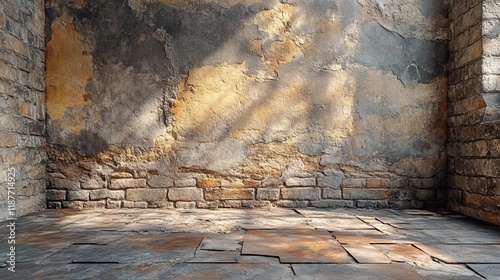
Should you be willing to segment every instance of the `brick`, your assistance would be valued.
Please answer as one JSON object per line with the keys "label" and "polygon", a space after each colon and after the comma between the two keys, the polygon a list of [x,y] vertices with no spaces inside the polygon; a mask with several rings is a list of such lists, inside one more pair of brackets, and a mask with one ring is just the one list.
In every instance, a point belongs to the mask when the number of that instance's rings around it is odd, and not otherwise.
{"label": "brick", "polygon": [[132,201],[136,201],[134,202],[141,201],[149,202],[152,201],[158,201],[165,200],[166,196],[166,190],[164,189],[127,189],[126,194],[126,196],[127,200]]}
{"label": "brick", "polygon": [[171,178],[164,176],[152,176],[147,182],[148,185],[153,188],[169,188],[174,186],[174,182]]}
{"label": "brick", "polygon": [[66,191],[64,190],[47,190],[46,195],[47,200],[66,200]]}
{"label": "brick", "polygon": [[329,188],[324,188],[322,191],[322,197],[326,199],[341,199],[342,197],[342,191],[339,189],[335,188],[331,188],[327,187]]}
{"label": "brick", "polygon": [[286,180],[285,185],[291,187],[297,187],[297,186],[301,187],[312,186],[312,187],[316,186],[316,179],[314,178],[290,178]]}
{"label": "brick", "polygon": [[172,201],[198,201],[203,200],[203,190],[195,187],[188,187],[184,188],[173,188],[169,190],[168,195],[168,199]]}
{"label": "brick", "polygon": [[196,186],[196,179],[192,178],[188,178],[190,179],[179,179],[174,181],[174,185],[177,187],[192,187]]}
{"label": "brick", "polygon": [[282,188],[281,191],[281,195],[283,199],[288,200],[319,200],[321,196],[321,189],[317,188]]}
{"label": "brick", "polygon": [[202,178],[197,181],[197,186],[201,188],[213,188],[220,187],[221,185],[221,181],[220,179],[210,178]]}
{"label": "brick", "polygon": [[110,189],[126,189],[141,188],[145,188],[146,186],[146,179],[113,179],[111,180]]}
{"label": "brick", "polygon": [[276,188],[258,188],[257,191],[256,196],[257,200],[267,200],[274,201],[279,199],[280,194],[280,190]]}
{"label": "brick", "polygon": [[194,202],[183,202],[179,201],[175,203],[175,208],[188,209],[192,209],[196,208],[196,203]]}
{"label": "brick", "polygon": [[85,201],[89,200],[89,191],[87,190],[80,190],[76,191],[68,191],[68,200],[72,201],[73,200],[80,200]]}
{"label": "brick", "polygon": [[205,192],[205,198],[208,200],[250,200],[254,199],[254,195],[255,191],[254,189],[245,188],[241,189],[232,189],[222,188],[220,189],[206,189]]}
{"label": "brick", "polygon": [[121,190],[114,191],[105,189],[102,189],[98,190],[93,190],[89,191],[90,199],[93,200],[105,199],[107,198],[117,200],[123,200],[125,197],[125,192]]}
{"label": "brick", "polygon": [[389,191],[385,189],[368,189],[348,188],[344,188],[342,191],[342,195],[343,199],[364,200],[379,200],[388,199],[389,197]]}
{"label": "brick", "polygon": [[353,201],[345,200],[319,200],[317,201],[311,201],[310,204],[312,207],[323,208],[337,208],[341,207],[344,208],[352,208],[354,207],[354,203]]}

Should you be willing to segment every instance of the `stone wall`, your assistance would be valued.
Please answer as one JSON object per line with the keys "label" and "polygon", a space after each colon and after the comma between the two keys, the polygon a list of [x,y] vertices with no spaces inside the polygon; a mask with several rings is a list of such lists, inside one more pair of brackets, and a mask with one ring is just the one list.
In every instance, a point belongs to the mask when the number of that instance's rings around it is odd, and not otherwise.
{"label": "stone wall", "polygon": [[444,182],[446,171],[446,64],[448,60],[447,2],[424,0],[313,0],[262,1],[254,0],[208,0],[196,1],[174,0],[139,0],[117,1],[93,0],[47,0],[47,91],[49,178],[47,198],[49,208],[192,207],[209,208],[277,205],[287,207],[430,207],[441,205],[445,198]]}
{"label": "stone wall", "polygon": [[[1,0],[0,6],[0,151],[0,220],[4,220],[9,217],[22,215],[36,211],[45,207],[46,167],[46,157],[44,148],[45,116],[44,100],[45,96],[45,74],[44,70],[45,60],[44,25],[45,17],[43,0]],[[8,205],[15,205],[16,212],[7,212]]]}
{"label": "stone wall", "polygon": [[453,210],[493,223],[500,224],[500,81],[500,2],[491,0],[453,1],[450,8],[451,30],[451,39],[450,44],[451,56],[448,100],[449,104],[449,117],[448,122],[450,127],[448,152],[449,156],[449,179],[448,206]]}

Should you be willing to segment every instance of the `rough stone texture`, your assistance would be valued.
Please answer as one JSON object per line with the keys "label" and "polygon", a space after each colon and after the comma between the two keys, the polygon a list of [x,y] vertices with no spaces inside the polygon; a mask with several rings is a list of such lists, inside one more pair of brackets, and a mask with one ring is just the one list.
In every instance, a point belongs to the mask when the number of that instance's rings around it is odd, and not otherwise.
{"label": "rough stone texture", "polygon": [[203,190],[201,189],[189,187],[190,188],[174,188],[169,190],[168,195],[168,199],[172,201],[198,201],[203,200]]}
{"label": "rough stone texture", "polygon": [[[500,176],[500,156],[499,152],[500,130],[500,87],[497,79],[500,74],[500,64],[498,48],[500,16],[500,7],[496,1],[484,0],[478,1],[452,1],[450,8],[451,31],[450,46],[451,55],[448,100],[448,124],[449,128],[448,159],[448,208],[493,223],[500,224],[500,198],[497,181]],[[417,193],[422,199],[433,196],[431,191]]]}
{"label": "rough stone texture", "polygon": [[[261,205],[257,200],[270,201],[277,205],[294,205],[293,201],[302,199],[341,205],[337,200],[346,199],[346,205],[372,205],[432,207],[444,202],[443,187],[446,167],[446,76],[448,23],[446,4],[420,0],[386,2],[377,0],[285,1],[236,1],[214,0],[190,1],[62,1],[50,0],[46,2],[47,94],[49,172],[65,176],[56,179],[80,182],[70,190],[126,190],[127,194],[149,192],[148,188],[173,190],[166,199],[196,202],[198,207]],[[403,189],[406,195],[394,194],[389,189]],[[492,75],[487,81],[490,88],[497,83]],[[51,189],[68,190],[57,182]],[[380,189],[385,195],[367,196]],[[123,207],[134,207],[134,203],[124,201]],[[472,48],[462,59],[475,53]],[[106,207],[118,207],[108,201]]]}
{"label": "rough stone texture", "polygon": [[[46,176],[45,166],[46,160],[45,147],[45,107],[44,103],[45,95],[45,47],[44,43],[45,1],[39,0],[16,1],[12,0],[8,0],[0,2],[0,141],[0,220],[21,216],[44,208],[46,198],[45,194]],[[15,201],[15,211],[8,213],[9,200],[11,204]]]}

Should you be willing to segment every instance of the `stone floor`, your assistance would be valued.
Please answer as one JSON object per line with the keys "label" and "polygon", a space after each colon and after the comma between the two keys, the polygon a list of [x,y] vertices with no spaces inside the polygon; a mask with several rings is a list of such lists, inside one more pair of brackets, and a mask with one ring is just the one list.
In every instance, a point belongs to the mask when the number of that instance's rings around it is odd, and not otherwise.
{"label": "stone floor", "polygon": [[186,210],[94,210],[90,211],[56,210],[40,212],[19,218],[16,222],[15,274],[8,270],[7,255],[10,251],[8,241],[9,234],[8,221],[0,224],[0,254],[1,258],[0,279],[224,279],[490,279],[500,279],[500,228],[448,212],[431,212],[418,210],[302,209],[270,209]]}

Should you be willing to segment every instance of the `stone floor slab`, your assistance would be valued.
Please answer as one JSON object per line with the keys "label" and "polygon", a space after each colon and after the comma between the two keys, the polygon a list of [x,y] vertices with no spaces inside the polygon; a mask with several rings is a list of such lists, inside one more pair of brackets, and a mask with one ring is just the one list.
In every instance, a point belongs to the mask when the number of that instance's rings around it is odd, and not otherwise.
{"label": "stone floor slab", "polygon": [[183,263],[172,266],[167,273],[163,275],[163,279],[190,280],[194,279],[213,280],[227,279],[230,280],[250,280],[255,279],[278,280],[288,279],[294,276],[291,268],[287,265],[263,264],[192,264]]}
{"label": "stone floor slab", "polygon": [[488,264],[493,263],[500,264],[500,245],[456,245],[440,244],[426,245],[418,244],[417,247],[432,257],[437,258],[447,263],[478,264]]}
{"label": "stone floor slab", "polygon": [[226,234],[207,236],[202,242],[199,249],[206,250],[232,251],[240,251],[243,241],[243,232],[236,232],[232,233]]}
{"label": "stone floor slab", "polygon": [[244,242],[242,250],[243,255],[279,256],[281,263],[350,263],[351,261],[344,249],[340,245],[327,231],[313,230],[250,230],[245,233]]}
{"label": "stone floor slab", "polygon": [[414,280],[426,279],[426,277],[419,274],[409,265],[405,264],[311,264],[307,265],[301,264],[291,264],[297,276],[304,276],[300,279],[329,280],[333,279],[354,280],[364,279],[377,280],[397,279]]}
{"label": "stone floor slab", "polygon": [[500,280],[500,264],[468,264],[468,266],[482,276],[489,280]]}
{"label": "stone floor slab", "polygon": [[230,251],[214,251],[202,250],[198,250],[193,258],[185,262],[190,263],[237,263],[238,261],[238,257],[240,256],[240,252]]}
{"label": "stone floor slab", "polygon": [[167,233],[163,234],[137,234],[133,236],[127,236],[120,239],[107,245],[75,245],[61,250],[47,259],[45,263],[136,263],[163,262],[191,258],[194,256],[196,250],[203,239],[202,235],[194,233]]}
{"label": "stone floor slab", "polygon": [[391,263],[391,260],[385,255],[377,249],[371,245],[342,245],[349,253],[358,263],[367,264],[384,264]]}

